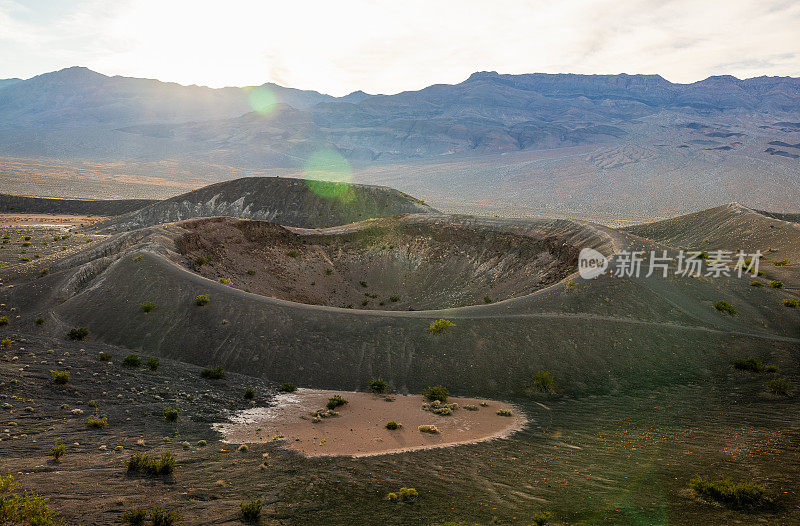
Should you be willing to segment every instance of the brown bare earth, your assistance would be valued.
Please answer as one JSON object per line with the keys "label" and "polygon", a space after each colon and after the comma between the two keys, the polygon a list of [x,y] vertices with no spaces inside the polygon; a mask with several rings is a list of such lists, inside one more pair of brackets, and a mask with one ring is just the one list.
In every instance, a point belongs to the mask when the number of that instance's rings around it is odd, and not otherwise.
{"label": "brown bare earth", "polygon": [[[252,408],[236,413],[229,422],[215,426],[231,444],[276,442],[309,456],[369,456],[480,442],[505,437],[522,428],[527,421],[523,413],[508,403],[470,398],[449,398],[447,404],[457,403],[459,407],[452,415],[442,416],[422,409],[425,399],[421,395],[389,396],[360,392],[301,389],[296,392],[280,394],[274,398],[272,406]],[[335,410],[339,415],[314,420],[312,413],[326,406],[329,398],[337,394],[349,402]],[[434,425],[440,432],[435,434],[419,431],[419,426]],[[403,425],[400,429],[390,430],[385,427],[390,420]],[[512,416],[499,416],[497,411],[503,409],[512,410]],[[464,409],[474,405],[474,410]]]}

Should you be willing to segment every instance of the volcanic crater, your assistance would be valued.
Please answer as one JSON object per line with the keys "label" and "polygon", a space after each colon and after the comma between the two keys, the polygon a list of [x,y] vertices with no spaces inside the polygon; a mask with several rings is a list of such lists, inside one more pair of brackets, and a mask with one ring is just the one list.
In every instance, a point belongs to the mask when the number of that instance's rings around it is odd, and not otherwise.
{"label": "volcanic crater", "polygon": [[602,234],[583,224],[561,220],[504,222],[467,217],[420,214],[377,219],[326,229],[306,229],[286,227],[264,221],[242,220],[222,217],[187,221],[180,224],[185,232],[174,240],[188,267],[204,276],[256,294],[306,304],[369,310],[433,310],[488,303],[528,294],[562,280],[576,270],[578,252],[583,246],[606,247],[609,242]]}

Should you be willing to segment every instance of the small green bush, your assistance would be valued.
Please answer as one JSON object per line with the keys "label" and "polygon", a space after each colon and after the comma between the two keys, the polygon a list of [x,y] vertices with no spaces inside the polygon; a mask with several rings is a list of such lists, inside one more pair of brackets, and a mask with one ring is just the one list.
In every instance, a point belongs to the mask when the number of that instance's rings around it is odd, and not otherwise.
{"label": "small green bush", "polygon": [[170,475],[174,472],[175,464],[175,457],[169,452],[163,453],[160,460],[155,459],[145,454],[137,453],[132,454],[126,462],[126,466],[129,473],[136,473],[150,477],[161,477]]}
{"label": "small green bush", "polygon": [[769,391],[773,394],[783,396],[788,396],[791,386],[790,382],[784,378],[776,378],[767,382],[767,387]]}
{"label": "small green bush", "polygon": [[87,424],[89,428],[98,429],[102,429],[108,426],[108,421],[106,416],[101,417],[97,415],[92,415],[87,419]]}
{"label": "small green bush", "polygon": [[386,393],[388,389],[388,384],[381,378],[376,379],[371,379],[368,385],[369,389],[372,393],[378,394],[382,394]]}
{"label": "small green bush", "polygon": [[200,267],[207,263],[207,259],[203,256],[199,256],[195,258],[194,262],[197,267]]}
{"label": "small green bush", "polygon": [[86,327],[77,327],[72,329],[67,333],[67,337],[72,340],[76,340],[79,341],[83,340],[88,336],[89,332]]}
{"label": "small green bush", "polygon": [[232,280],[230,278],[224,277],[222,278],[220,278],[219,281],[220,283],[225,285],[232,286],[233,284]]}
{"label": "small green bush", "polygon": [[735,481],[731,478],[717,479],[713,480],[697,477],[690,481],[689,486],[697,495],[705,499],[712,500],[735,509],[751,509],[761,507],[768,503],[764,486],[749,482],[745,483]]}
{"label": "small green bush", "polygon": [[179,414],[178,410],[172,407],[168,407],[164,409],[164,417],[166,421],[171,422],[175,422],[179,419]]}
{"label": "small green bush", "polygon": [[552,516],[552,513],[548,512],[542,513],[536,513],[532,515],[531,519],[533,525],[538,526],[545,526],[549,520]]}
{"label": "small green bush", "polygon": [[448,320],[444,319],[438,319],[430,324],[427,331],[433,334],[438,334],[443,332],[455,326],[455,324]]}
{"label": "small green bush", "polygon": [[62,385],[68,383],[70,379],[70,371],[59,371],[51,370],[52,378],[52,382],[56,384]]}
{"label": "small green bush", "polygon": [[41,317],[39,317],[34,320],[34,324],[42,326],[45,322],[45,319]]}
{"label": "small green bush", "polygon": [[768,284],[773,288],[782,288],[783,284],[782,285],[782,281],[777,280],[773,280]]}
{"label": "small green bush", "polygon": [[[44,268],[39,271],[39,277],[43,277],[49,274],[49,268]],[[37,256],[38,258],[38,255]]]}
{"label": "small green bush", "polygon": [[200,374],[202,378],[211,379],[224,379],[226,375],[225,369],[221,366],[216,367],[203,369]]}
{"label": "small green bush", "polygon": [[401,487],[398,493],[400,501],[407,502],[412,502],[418,500],[419,495],[416,489],[407,487]]}
{"label": "small green bush", "polygon": [[740,358],[734,359],[732,363],[734,368],[734,369],[755,372],[761,372],[765,369],[762,361],[754,357],[750,357],[748,358]]}
{"label": "small green bush", "polygon": [[782,300],[783,305],[790,308],[795,308],[800,307],[800,299],[792,298],[787,298]]}
{"label": "small green bush", "polygon": [[144,524],[147,517],[147,513],[145,507],[139,506],[123,513],[120,517],[120,521],[126,524],[134,526],[140,526]]}
{"label": "small green bush", "polygon": [[9,320],[7,316],[0,316],[0,326],[5,326],[9,324]]}
{"label": "small green bush", "polygon": [[752,280],[750,283],[751,286],[756,287],[763,287],[764,285],[764,283],[762,281],[758,280]]}
{"label": "small green bush", "polygon": [[141,305],[141,310],[146,313],[148,313],[156,309],[158,305],[154,302],[142,302]]}
{"label": "small green bush", "polygon": [[132,354],[125,357],[121,362],[123,366],[130,368],[137,368],[141,366],[142,362],[141,358],[134,354]]}
{"label": "small green bush", "polygon": [[0,346],[2,346],[4,348],[10,348],[13,342],[12,341],[10,338],[4,338],[4,339],[0,341]]}
{"label": "small green bush", "polygon": [[388,299],[392,302],[397,302],[400,300],[399,296],[395,295],[393,295]]}
{"label": "small green bush", "polygon": [[775,259],[771,260],[772,264],[775,266],[784,266],[789,264],[791,262],[787,259],[785,258],[779,260]]}
{"label": "small green bush", "polygon": [[210,299],[208,295],[204,294],[201,294],[195,297],[195,304],[198,306],[203,306],[207,305],[210,301]]}
{"label": "small green bush", "polygon": [[727,313],[731,315],[736,315],[737,311],[733,305],[724,300],[720,300],[714,303],[714,308],[720,312]]}
{"label": "small green bush", "polygon": [[65,453],[65,446],[62,444],[56,444],[50,448],[50,454],[57,463],[60,459]]}
{"label": "small green bush", "polygon": [[556,385],[553,375],[550,371],[538,371],[533,375],[532,386],[533,390],[540,393],[555,393]]}
{"label": "small green bush", "polygon": [[248,269],[246,272],[248,275],[253,276],[256,274],[256,270],[252,269]]}
{"label": "small green bush", "polygon": [[291,382],[287,382],[282,384],[279,388],[279,391],[289,393],[294,392],[297,390],[297,386]]}
{"label": "small green bush", "polygon": [[32,493],[26,491],[21,494],[13,493],[17,485],[10,474],[6,479],[0,478],[0,524],[40,526],[56,526],[64,523],[58,517],[58,513],[50,510],[48,506],[49,500]]}
{"label": "small green bush", "polygon": [[513,416],[513,414],[511,410],[507,409],[501,409],[496,412],[496,414],[500,416],[509,417]]}
{"label": "small green bush", "polygon": [[109,362],[111,361],[113,357],[110,353],[104,352],[99,352],[98,357],[99,361]]}
{"label": "small green bush", "polygon": [[449,395],[449,391],[444,387],[440,385],[436,386],[430,386],[425,389],[422,394],[428,401],[432,402],[436,400],[446,404]]}
{"label": "small green bush", "polygon": [[153,526],[172,526],[179,523],[182,518],[182,514],[176,510],[168,510],[158,507],[154,507],[150,513],[150,520]]}
{"label": "small green bush", "polygon": [[246,388],[244,391],[243,395],[246,400],[253,400],[255,396],[255,390],[251,388]]}
{"label": "small green bush", "polygon": [[341,406],[348,404],[349,402],[345,399],[339,395],[335,395],[329,399],[326,405],[327,409],[333,410]]}
{"label": "small green bush", "polygon": [[260,499],[254,499],[249,502],[240,504],[240,518],[242,522],[249,523],[258,523],[261,517],[262,503]]}
{"label": "small green bush", "polygon": [[151,371],[157,371],[160,365],[160,359],[157,357],[148,357],[146,361],[147,368]]}
{"label": "small green bush", "polygon": [[389,421],[385,426],[386,429],[391,430],[396,430],[403,426],[394,421]]}

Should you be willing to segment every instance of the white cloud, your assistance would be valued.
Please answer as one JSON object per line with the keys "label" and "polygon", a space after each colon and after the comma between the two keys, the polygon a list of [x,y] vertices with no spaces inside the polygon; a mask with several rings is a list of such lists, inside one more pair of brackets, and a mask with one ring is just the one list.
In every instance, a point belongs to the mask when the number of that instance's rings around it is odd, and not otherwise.
{"label": "white cloud", "polygon": [[800,6],[797,2],[730,0],[725,2],[688,0],[548,1],[406,0],[269,2],[245,0],[222,2],[175,0],[139,0],[58,2],[58,12],[48,2],[0,0],[0,77],[27,76],[72,65],[85,65],[101,72],[215,86],[257,84],[268,81],[340,94],[359,89],[374,92],[395,92],[441,82],[459,82],[475,70],[497,70],[501,72],[658,73],[673,81],[690,82],[714,74],[731,74],[742,77],[760,75],[800,75]]}

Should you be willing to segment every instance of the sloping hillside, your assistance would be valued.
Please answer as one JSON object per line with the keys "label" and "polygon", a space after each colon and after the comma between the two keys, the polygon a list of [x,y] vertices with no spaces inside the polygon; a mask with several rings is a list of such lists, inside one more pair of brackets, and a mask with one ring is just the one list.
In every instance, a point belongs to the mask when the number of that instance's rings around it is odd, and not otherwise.
{"label": "sloping hillside", "polygon": [[95,230],[105,233],[120,232],[158,224],[184,220],[196,217],[224,216],[273,221],[283,225],[309,228],[335,226],[365,219],[408,213],[423,213],[435,211],[424,203],[399,191],[385,187],[285,178],[270,178],[258,177],[238,179],[215,184],[153,204],[147,207],[94,225]]}
{"label": "sloping hillside", "polygon": [[157,202],[156,200],[141,199],[119,200],[95,200],[47,198],[0,194],[0,212],[13,213],[34,213],[109,216],[114,216],[137,210]]}

